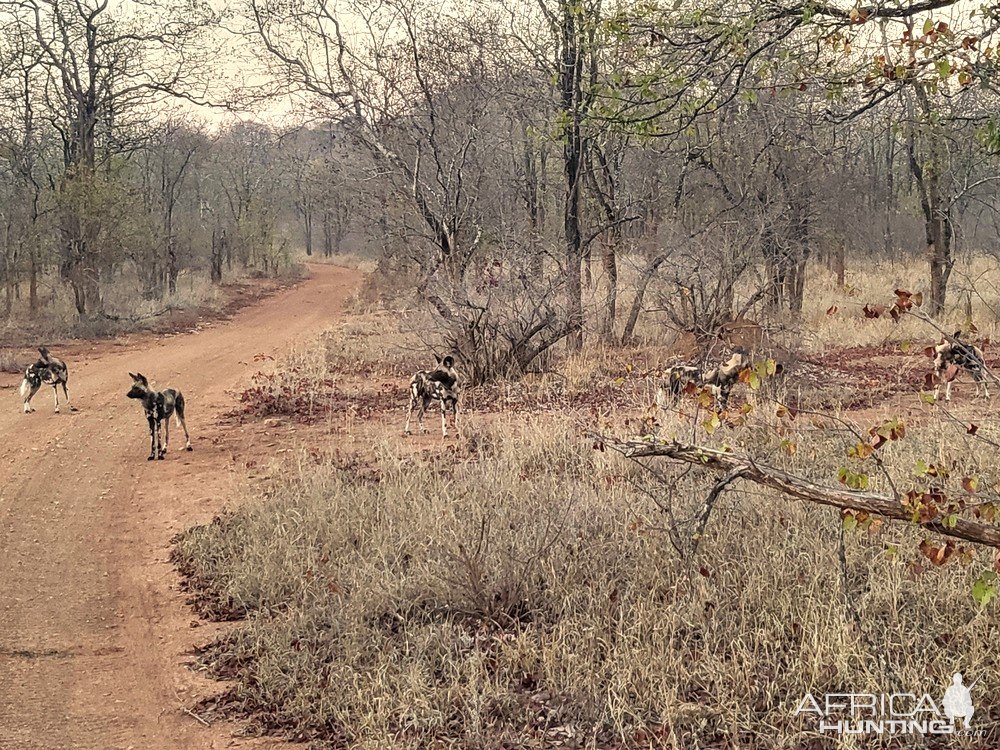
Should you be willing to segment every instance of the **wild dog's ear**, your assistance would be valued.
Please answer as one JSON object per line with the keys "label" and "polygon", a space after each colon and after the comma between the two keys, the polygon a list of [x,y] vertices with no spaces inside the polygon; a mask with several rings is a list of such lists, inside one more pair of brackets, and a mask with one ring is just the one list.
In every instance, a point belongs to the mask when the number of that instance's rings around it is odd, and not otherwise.
{"label": "wild dog's ear", "polygon": [[148,385],[148,381],[147,378],[140,373],[136,373],[136,379],[144,385]]}
{"label": "wild dog's ear", "polygon": [[138,379],[137,375],[131,372],[129,372],[129,377],[134,381],[138,380]]}
{"label": "wild dog's ear", "polygon": [[454,361],[453,357],[449,356],[445,356],[441,362],[446,368],[450,368],[454,366]]}
{"label": "wild dog's ear", "polygon": [[961,335],[962,331],[961,330],[954,332],[953,336],[955,339],[959,339]]}

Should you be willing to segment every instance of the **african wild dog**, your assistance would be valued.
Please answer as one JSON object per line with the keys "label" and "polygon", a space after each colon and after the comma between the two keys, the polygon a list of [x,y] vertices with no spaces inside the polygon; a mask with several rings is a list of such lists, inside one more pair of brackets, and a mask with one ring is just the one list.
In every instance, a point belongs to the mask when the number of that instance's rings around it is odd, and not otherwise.
{"label": "african wild dog", "polygon": [[68,379],[68,369],[66,363],[50,355],[46,347],[42,346],[38,350],[41,356],[35,363],[27,367],[19,390],[23,400],[23,411],[28,414],[34,410],[29,403],[43,383],[50,384],[53,388],[55,403],[55,413],[59,413],[58,387],[61,386],[64,394],[65,400],[71,411],[75,410],[73,406],[69,404],[69,399],[67,387]]}
{"label": "african wild dog", "polygon": [[420,370],[413,375],[410,382],[410,399],[404,434],[410,434],[410,421],[415,408],[417,412],[417,422],[422,432],[427,432],[422,421],[427,408],[434,400],[440,404],[442,432],[443,436],[447,437],[446,412],[450,410],[453,417],[453,426],[458,432],[458,401],[459,397],[458,374],[454,366],[454,359],[450,356],[440,358],[435,355],[437,366],[431,371]]}
{"label": "african wild dog", "polygon": [[667,370],[667,381],[658,387],[656,401],[660,408],[666,408],[675,403],[689,383],[699,387],[708,386],[722,409],[727,408],[729,396],[733,387],[738,381],[740,372],[751,364],[744,349],[737,349],[725,363],[715,368],[705,371],[696,366],[687,364],[675,365]]}
{"label": "african wild dog", "polygon": [[[981,387],[988,399],[989,392],[986,380],[986,369],[984,357],[982,350],[973,344],[960,341],[961,330],[953,334],[952,340],[947,340],[934,347],[934,378],[936,385],[934,394],[936,399],[939,393],[941,381],[946,380],[945,395],[945,400],[950,402],[952,382],[959,369],[964,369],[971,374],[977,385],[977,397]],[[952,366],[956,368],[949,374],[949,370]]]}
{"label": "african wild dog", "polygon": [[[184,431],[187,451],[191,451],[192,447],[185,421],[185,403],[183,395],[175,389],[166,389],[162,391],[155,391],[150,387],[147,379],[141,374],[128,373],[134,382],[126,397],[141,400],[148,422],[151,438],[151,449],[148,460],[161,459],[165,457],[169,443],[169,417],[173,414],[178,424]],[[160,434],[162,422],[164,434],[162,441]]]}

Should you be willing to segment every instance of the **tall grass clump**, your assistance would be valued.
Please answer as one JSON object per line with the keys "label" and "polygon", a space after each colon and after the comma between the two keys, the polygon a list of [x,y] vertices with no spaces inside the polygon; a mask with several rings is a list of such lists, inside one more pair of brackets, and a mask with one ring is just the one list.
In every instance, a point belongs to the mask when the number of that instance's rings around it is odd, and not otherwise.
{"label": "tall grass clump", "polygon": [[[908,564],[885,556],[885,538],[862,534],[848,537],[840,564],[841,520],[832,511],[798,506],[769,493],[732,491],[718,506],[697,552],[685,544],[680,554],[664,531],[667,504],[676,520],[696,515],[704,494],[691,475],[675,498],[658,497],[644,472],[580,440],[569,424],[551,422],[513,428],[500,422],[469,437],[468,448],[428,460],[382,450],[369,462],[335,456],[302,464],[209,525],[191,529],[179,539],[174,555],[205,615],[245,620],[204,652],[204,663],[214,674],[233,679],[227,702],[267,730],[281,730],[322,747],[396,748],[647,747],[835,747],[817,734],[814,717],[792,715],[805,692],[943,691],[954,670],[979,677],[977,696],[996,695],[1000,684],[996,648],[997,622],[968,597],[968,582],[956,567],[930,569],[917,578]],[[891,540],[903,548],[920,538],[915,530],[897,526]]]}

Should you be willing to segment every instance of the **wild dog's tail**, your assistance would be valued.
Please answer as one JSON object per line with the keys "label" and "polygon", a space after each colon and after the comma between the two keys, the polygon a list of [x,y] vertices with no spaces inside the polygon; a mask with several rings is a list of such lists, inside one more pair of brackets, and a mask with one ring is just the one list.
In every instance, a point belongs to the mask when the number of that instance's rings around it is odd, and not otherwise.
{"label": "wild dog's tail", "polygon": [[176,424],[181,425],[183,420],[185,419],[185,402],[182,393],[177,392],[174,409],[175,419]]}
{"label": "wild dog's tail", "polygon": [[31,389],[31,385],[26,377],[22,379],[19,391],[22,398],[26,398],[29,394]]}

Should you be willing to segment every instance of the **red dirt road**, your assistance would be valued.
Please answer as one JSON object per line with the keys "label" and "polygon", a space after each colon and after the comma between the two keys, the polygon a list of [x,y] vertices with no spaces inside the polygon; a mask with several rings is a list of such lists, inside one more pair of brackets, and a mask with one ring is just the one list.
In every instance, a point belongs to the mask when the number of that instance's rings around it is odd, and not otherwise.
{"label": "red dirt road", "polygon": [[[308,340],[337,317],[360,278],[353,270],[315,265],[308,280],[232,317],[192,333],[58,352],[70,365],[70,394],[79,411],[53,414],[51,390],[46,386],[34,397],[35,414],[22,415],[14,376],[0,376],[0,726],[0,749],[7,750],[193,750],[270,744],[232,739],[233,726],[203,726],[184,709],[220,688],[182,666],[194,644],[208,640],[217,626],[196,624],[168,561],[170,537],[184,528],[208,519],[221,508],[236,478],[243,474],[242,451],[266,445],[266,434],[228,432],[217,424],[221,415],[234,407],[232,394],[256,369],[254,354],[280,354],[291,342]],[[156,387],[179,387],[185,394],[194,453],[183,452],[181,430],[171,430],[171,450],[165,461],[147,462],[148,435],[140,405],[125,399],[130,371],[144,373]]]}

